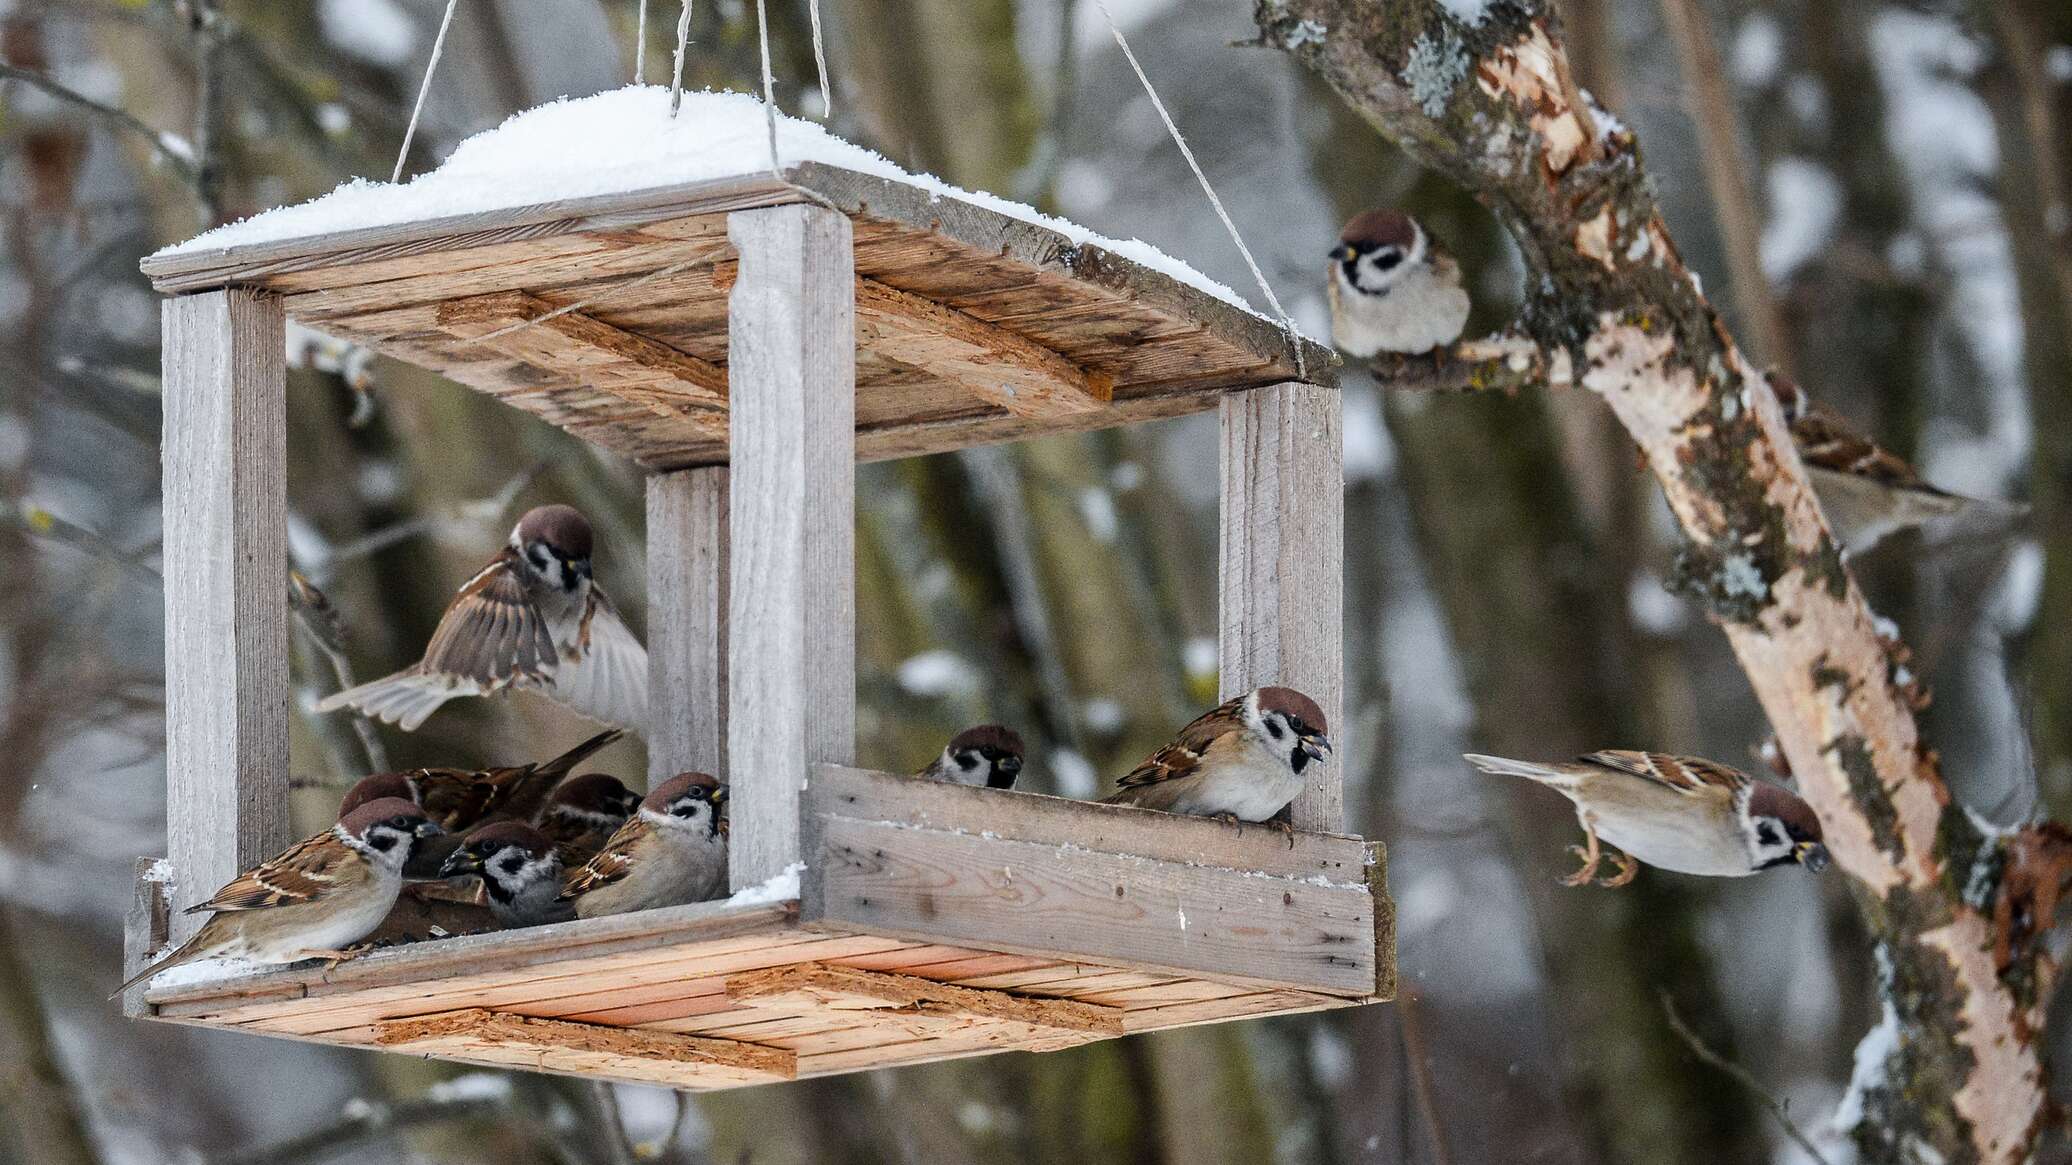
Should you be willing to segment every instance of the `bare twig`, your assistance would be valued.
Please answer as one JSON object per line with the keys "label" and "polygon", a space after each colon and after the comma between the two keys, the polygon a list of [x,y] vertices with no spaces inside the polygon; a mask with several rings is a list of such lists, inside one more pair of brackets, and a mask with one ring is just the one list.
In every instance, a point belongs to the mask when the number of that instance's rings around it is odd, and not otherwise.
{"label": "bare twig", "polygon": [[[345,629],[342,619],[323,591],[300,572],[290,568],[288,587],[290,604],[309,640],[329,660],[339,691],[349,690],[356,682],[345,650]],[[387,772],[390,768],[387,755],[373,722],[361,711],[354,709],[350,721],[363,748],[369,772]]]}
{"label": "bare twig", "polygon": [[1702,1062],[1725,1073],[1753,1095],[1775,1118],[1789,1137],[1819,1165],[1831,1165],[1827,1157],[1790,1117],[1787,1104],[1769,1091],[1746,1069],[1715,1052],[1681,1019],[1668,992],[1660,993],[1669,1027]]}
{"label": "bare twig", "polygon": [[126,111],[82,94],[37,71],[0,62],[0,81],[20,81],[58,100],[92,112],[117,127],[146,141],[160,158],[176,171],[189,186],[199,192],[199,176],[189,144],[176,137],[153,128]]}
{"label": "bare twig", "polygon": [[320,562],[310,564],[311,575],[327,580],[340,563],[372,555],[423,533],[454,526],[474,527],[498,519],[508,511],[520,493],[544,472],[549,465],[544,461],[535,463],[510,479],[493,494],[483,498],[466,500],[375,530],[323,556]]}
{"label": "bare twig", "polygon": [[396,1132],[426,1125],[490,1118],[536,1130],[533,1135],[542,1144],[552,1144],[552,1138],[534,1122],[519,1118],[501,1096],[432,1096],[396,1104],[356,1102],[340,1120],[293,1138],[223,1158],[224,1165],[299,1165],[334,1158],[379,1141]]}
{"label": "bare twig", "polygon": [[1429,1050],[1422,1026],[1421,999],[1415,991],[1405,989],[1397,1001],[1406,1058],[1410,1070],[1414,1095],[1420,1116],[1428,1131],[1434,1160],[1439,1165],[1452,1165],[1453,1160],[1443,1120],[1436,1099],[1429,1061]]}
{"label": "bare twig", "polygon": [[603,1149],[608,1165],[634,1165],[635,1153],[626,1133],[614,1086],[607,1081],[593,1079],[585,1082],[596,1110],[603,1133]]}
{"label": "bare twig", "polygon": [[199,196],[201,227],[209,228],[220,224],[223,180],[222,153],[227,116],[222,58],[227,39],[215,0],[189,0],[189,24],[195,48],[196,72],[196,98],[194,138],[195,184]]}
{"label": "bare twig", "polygon": [[1550,354],[1537,341],[1515,332],[1505,332],[1464,342],[1421,356],[1376,357],[1370,364],[1370,370],[1382,387],[1396,391],[1442,392],[1447,391],[1505,391],[1548,385],[1567,387],[1571,382],[1569,358],[1563,353]]}

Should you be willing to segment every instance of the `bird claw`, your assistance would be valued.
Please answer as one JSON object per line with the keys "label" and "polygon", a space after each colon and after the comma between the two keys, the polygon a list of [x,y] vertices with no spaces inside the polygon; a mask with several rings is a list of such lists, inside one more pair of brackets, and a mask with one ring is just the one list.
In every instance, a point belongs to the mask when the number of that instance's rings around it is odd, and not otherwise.
{"label": "bird claw", "polygon": [[1595,852],[1579,845],[1571,845],[1568,851],[1584,861],[1584,865],[1573,874],[1559,879],[1562,884],[1569,887],[1580,887],[1588,884],[1595,878],[1597,870],[1601,862],[1601,853]]}
{"label": "bird claw", "polygon": [[1276,817],[1266,822],[1270,827],[1282,833],[1287,841],[1287,846],[1292,851],[1295,847],[1295,833],[1291,821],[1284,818]]}
{"label": "bird claw", "polygon": [[1235,827],[1241,837],[1244,821],[1233,812],[1226,811],[1209,815],[1214,819]]}
{"label": "bird claw", "polygon": [[1618,852],[1613,855],[1619,867],[1616,874],[1601,881],[1603,888],[1621,888],[1631,883],[1637,876],[1640,865],[1632,856],[1623,852]]}
{"label": "bird claw", "polygon": [[368,944],[356,944],[344,949],[308,949],[297,952],[300,960],[322,960],[325,965],[323,969],[327,972],[335,968],[339,963],[353,959],[370,948]]}

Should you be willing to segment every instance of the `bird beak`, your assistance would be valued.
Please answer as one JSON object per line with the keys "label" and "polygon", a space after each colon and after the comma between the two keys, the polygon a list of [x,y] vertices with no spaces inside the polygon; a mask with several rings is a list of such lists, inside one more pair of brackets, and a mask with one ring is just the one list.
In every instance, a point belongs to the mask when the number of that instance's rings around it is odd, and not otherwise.
{"label": "bird beak", "polygon": [[1024,767],[1022,758],[1010,755],[1002,757],[995,766],[999,771],[1010,774],[1018,773]]}
{"label": "bird beak", "polygon": [[439,872],[442,877],[449,878],[467,875],[479,875],[484,868],[480,855],[468,848],[460,848],[451,853],[441,866]]}
{"label": "bird beak", "polygon": [[1322,761],[1334,750],[1334,746],[1327,736],[1320,734],[1313,734],[1301,738],[1301,749],[1313,759]]}
{"label": "bird beak", "polygon": [[443,835],[445,831],[438,823],[428,820],[418,823],[413,832],[418,839],[424,839]]}
{"label": "bird beak", "polygon": [[710,797],[710,802],[716,806],[720,806],[725,804],[727,800],[727,788],[723,785],[714,790]]}
{"label": "bird beak", "polygon": [[1829,863],[1830,857],[1826,848],[1819,842],[1801,842],[1796,848],[1796,856],[1800,864],[1815,872],[1823,871]]}
{"label": "bird beak", "polygon": [[1328,253],[1328,257],[1335,261],[1344,261],[1352,258],[1354,254],[1353,248],[1349,244],[1341,243],[1335,247]]}

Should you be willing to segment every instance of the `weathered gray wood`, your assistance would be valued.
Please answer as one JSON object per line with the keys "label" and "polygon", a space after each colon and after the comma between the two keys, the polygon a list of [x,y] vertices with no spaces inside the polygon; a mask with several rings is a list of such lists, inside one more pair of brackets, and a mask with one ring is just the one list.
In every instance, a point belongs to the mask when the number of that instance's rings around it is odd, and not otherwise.
{"label": "weathered gray wood", "polygon": [[[284,319],[278,298],[239,289],[172,298],[164,304],[163,472],[167,799],[168,853],[176,878],[175,911],[206,899],[221,885],[292,841],[288,809],[288,613],[282,577],[287,564],[286,520]],[[174,915],[173,938],[185,938],[201,920]]]}
{"label": "weathered gray wood", "polygon": [[1291,836],[1264,826],[1245,826],[1127,806],[1105,805],[1038,794],[963,786],[834,765],[816,765],[806,798],[808,816],[836,816],[941,830],[989,834],[1007,839],[1261,873],[1294,879],[1319,878],[1348,885],[1362,883],[1368,858],[1367,843],[1356,837],[1300,831]]}
{"label": "weathered gray wood", "polygon": [[[1278,684],[1303,690],[1323,708],[1336,742],[1344,744],[1342,652],[1343,475],[1340,400],[1336,390],[1293,381],[1226,395],[1221,402],[1220,687],[1225,700],[1261,685]],[[1291,808],[1295,828],[1323,832],[1343,830],[1342,752],[1326,764],[1312,766],[1310,780]]]}
{"label": "weathered gray wood", "polygon": [[[135,859],[133,900],[124,917],[122,973],[125,979],[141,970],[165,944],[169,927],[169,903],[166,884],[159,877],[161,859],[145,857]],[[123,993],[121,1000],[122,1013],[128,1018],[147,1018],[153,1010],[145,1001],[145,985],[140,984]]]}
{"label": "weathered gray wood", "polygon": [[737,213],[729,219],[729,236],[740,255],[739,277],[731,292],[729,358],[731,429],[729,652],[730,875],[735,888],[761,883],[800,859],[800,793],[813,762],[848,763],[854,750],[854,485],[855,329],[852,230],[847,217],[816,207],[792,205]]}
{"label": "weathered gray wood", "polygon": [[647,736],[650,785],[682,771],[698,770],[726,778],[728,623],[728,470],[724,467],[706,467],[647,478],[647,552],[651,715]]}
{"label": "weathered gray wood", "polygon": [[1315,882],[1047,844],[841,817],[817,818],[809,869],[819,882],[817,917],[802,901],[803,922],[839,930],[1055,957],[1068,955],[1148,969],[1210,976],[1223,981],[1368,997],[1376,986],[1374,903],[1365,885]]}

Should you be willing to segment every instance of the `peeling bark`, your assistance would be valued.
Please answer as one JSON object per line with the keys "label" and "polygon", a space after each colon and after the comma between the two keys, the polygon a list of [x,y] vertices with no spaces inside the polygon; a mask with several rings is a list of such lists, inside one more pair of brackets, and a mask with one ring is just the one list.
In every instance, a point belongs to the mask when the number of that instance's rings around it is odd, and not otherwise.
{"label": "peeling bark", "polygon": [[1386,137],[1483,200],[1515,236],[1530,270],[1519,331],[1570,361],[1577,381],[1603,397],[1643,451],[1688,540],[1682,574],[1726,632],[1807,798],[1817,810],[1884,957],[1881,990],[1900,1028],[1893,1064],[1863,1080],[1865,1121],[1855,1132],[1868,1162],[1913,1160],[1923,1148],[1945,1162],[2016,1162],[2031,1155],[2044,1112],[2037,1040],[2047,969],[2033,949],[1997,966],[1994,906],[2008,838],[1985,836],[1951,799],[1861,593],[1841,561],[1764,378],[1749,365],[1675,248],[1647,182],[1634,136],[1578,101],[1555,17],[1529,2],[1499,0],[1469,25],[1438,4],[1378,5],[1351,0],[1255,0],[1261,34],[1316,72]]}

